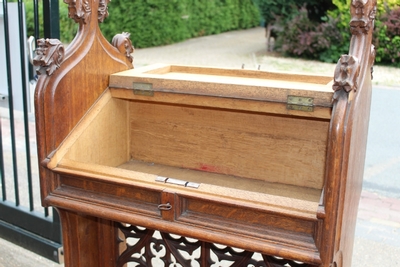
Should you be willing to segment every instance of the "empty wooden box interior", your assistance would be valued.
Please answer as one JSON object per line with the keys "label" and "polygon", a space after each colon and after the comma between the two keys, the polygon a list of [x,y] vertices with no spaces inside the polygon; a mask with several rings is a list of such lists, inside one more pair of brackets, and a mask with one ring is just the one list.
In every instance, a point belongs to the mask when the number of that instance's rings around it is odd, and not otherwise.
{"label": "empty wooden box interior", "polygon": [[[228,231],[244,238],[262,241],[262,246],[243,246],[261,251],[268,251],[268,243],[283,246],[296,247],[296,258],[315,263],[319,262],[316,241],[317,213],[323,189],[326,165],[327,143],[332,112],[332,92],[331,77],[257,71],[208,68],[158,64],[111,75],[109,87],[60,146],[49,162],[48,167],[63,174],[61,180],[62,188],[84,188],[85,180],[78,177],[89,177],[94,180],[107,181],[107,195],[114,191],[115,203],[107,203],[117,209],[124,205],[124,201],[134,201],[136,205],[129,205],[128,209],[155,218],[180,224],[191,225],[222,234]],[[85,194],[101,194],[101,189],[97,188]],[[189,234],[180,228],[174,232]],[[214,240],[203,234],[203,239]],[[146,224],[142,216],[139,223]],[[168,230],[174,231],[170,224]]]}

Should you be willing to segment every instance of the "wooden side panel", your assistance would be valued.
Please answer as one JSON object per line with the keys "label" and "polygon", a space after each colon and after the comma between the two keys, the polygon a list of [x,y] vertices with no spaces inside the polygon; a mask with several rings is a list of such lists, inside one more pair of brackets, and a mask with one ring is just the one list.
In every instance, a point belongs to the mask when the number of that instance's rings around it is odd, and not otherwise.
{"label": "wooden side panel", "polygon": [[328,133],[329,121],[311,120],[262,114],[230,111],[226,110],[208,109],[183,106],[153,104],[141,102],[130,102],[130,133],[131,143],[130,150],[133,159],[192,169],[238,176],[320,189],[323,183],[327,137]]}
{"label": "wooden side panel", "polygon": [[103,106],[95,118],[90,121],[86,121],[86,116],[81,123],[85,128],[77,138],[72,146],[68,148],[68,152],[65,156],[65,158],[84,163],[91,163],[109,166],[117,166],[125,162],[129,159],[129,153],[128,149],[129,145],[128,132],[128,106],[126,101],[110,98],[108,102]]}
{"label": "wooden side panel", "polygon": [[[108,86],[110,73],[126,70],[133,67],[130,58],[108,42],[103,36],[97,24],[104,20],[104,16],[108,15],[106,1],[87,1],[83,4],[82,0],[76,1],[65,0],[69,7],[69,16],[79,24],[79,29],[76,37],[66,49],[60,49],[61,54],[47,54],[52,50],[44,47],[38,55],[38,64],[41,68],[48,63],[47,58],[58,58],[55,62],[50,61],[52,72],[42,72],[37,83],[35,95],[35,108],[39,162],[42,162],[56,149]],[[50,205],[44,201],[47,195],[58,186],[56,177],[44,168],[40,167],[42,201],[44,205]]]}

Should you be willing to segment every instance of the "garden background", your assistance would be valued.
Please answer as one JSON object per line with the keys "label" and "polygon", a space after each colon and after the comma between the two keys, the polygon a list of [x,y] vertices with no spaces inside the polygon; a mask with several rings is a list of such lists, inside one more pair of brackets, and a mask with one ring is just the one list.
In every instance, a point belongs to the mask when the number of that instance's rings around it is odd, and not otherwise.
{"label": "garden background", "polygon": [[[122,29],[132,34],[131,38],[135,48],[141,48],[165,45],[182,41],[194,37],[216,34],[232,30],[249,28],[261,25],[266,27],[266,33],[274,38],[274,50],[282,56],[319,60],[325,62],[336,62],[341,55],[348,53],[350,38],[349,24],[350,18],[349,6],[352,0],[167,0],[137,0],[133,1],[119,0],[112,0],[108,6],[110,16],[101,26],[104,35],[109,40]],[[376,48],[376,63],[400,67],[400,0],[378,0],[373,43]],[[68,16],[68,6],[59,0],[60,12],[60,37],[63,42],[67,43],[71,41],[77,30],[76,25]],[[34,28],[33,19],[33,1],[25,0],[28,25],[28,32],[31,36]]]}

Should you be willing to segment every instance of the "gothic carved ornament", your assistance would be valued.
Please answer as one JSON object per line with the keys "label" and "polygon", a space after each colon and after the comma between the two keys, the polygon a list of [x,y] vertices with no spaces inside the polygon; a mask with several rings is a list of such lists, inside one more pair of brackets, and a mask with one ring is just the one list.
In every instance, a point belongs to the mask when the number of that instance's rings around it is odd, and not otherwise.
{"label": "gothic carved ornament", "polygon": [[36,71],[38,75],[45,73],[50,76],[59,68],[64,58],[64,47],[61,42],[57,39],[46,39],[42,38],[37,41],[38,46],[36,50],[36,55],[33,60],[33,65],[39,67]]}
{"label": "gothic carved ornament", "polygon": [[350,30],[353,35],[365,34],[372,30],[374,26],[374,21],[376,14],[376,0],[352,0],[351,7],[351,15],[352,17],[350,23]]}
{"label": "gothic carved ornament", "polygon": [[68,14],[69,18],[73,19],[76,23],[81,23],[86,24],[91,13],[91,8],[90,4],[88,0],[64,0],[64,3],[68,4]]}
{"label": "gothic carved ornament", "polygon": [[112,41],[112,45],[117,48],[120,52],[126,56],[131,63],[133,62],[132,52],[133,53],[134,52],[134,48],[130,39],[130,33],[124,32],[122,34],[118,34],[113,37]]}
{"label": "gothic carved ornament", "polygon": [[[89,0],[64,0],[65,3],[68,4],[68,16],[72,19],[77,23],[81,23],[85,24],[87,23],[89,18],[92,11],[92,8]],[[98,20],[101,24],[109,15],[108,10],[108,4],[111,0],[99,0],[99,5],[97,15],[98,13]]]}
{"label": "gothic carved ornament", "polygon": [[334,73],[334,77],[333,90],[336,91],[343,89],[347,92],[353,91],[357,91],[357,79],[359,72],[360,68],[358,60],[356,57],[349,55],[342,55],[338,62]]}
{"label": "gothic carved ornament", "polygon": [[99,1],[98,16],[98,21],[101,23],[107,18],[109,14],[108,11],[108,3],[111,1],[109,0],[101,0]]}

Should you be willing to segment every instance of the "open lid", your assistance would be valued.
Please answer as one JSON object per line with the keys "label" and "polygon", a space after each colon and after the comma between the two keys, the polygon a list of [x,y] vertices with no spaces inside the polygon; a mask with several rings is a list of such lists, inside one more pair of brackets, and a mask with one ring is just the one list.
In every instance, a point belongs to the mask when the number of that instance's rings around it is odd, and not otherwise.
{"label": "open lid", "polygon": [[153,92],[164,92],[210,96],[230,98],[245,99],[286,103],[288,100],[288,96],[297,96],[313,98],[313,105],[324,107],[331,107],[333,94],[331,82],[333,77],[313,75],[268,72],[255,70],[231,69],[187,66],[159,64],[125,71],[110,75],[110,88],[132,89],[135,93],[142,94]]}

